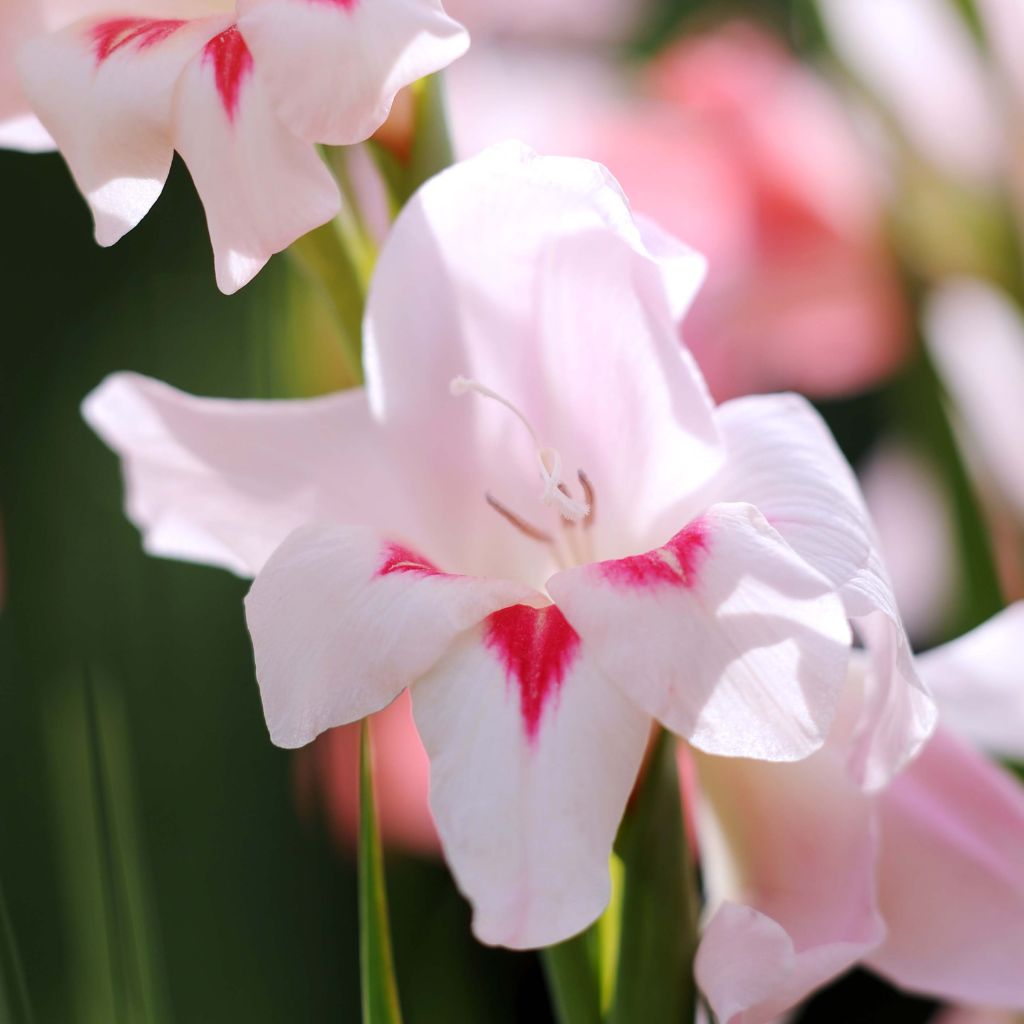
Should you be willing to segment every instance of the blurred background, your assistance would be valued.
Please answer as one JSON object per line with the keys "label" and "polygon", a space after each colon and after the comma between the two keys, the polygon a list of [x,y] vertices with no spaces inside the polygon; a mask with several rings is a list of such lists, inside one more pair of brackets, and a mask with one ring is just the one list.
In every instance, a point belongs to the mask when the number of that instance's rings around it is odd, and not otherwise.
{"label": "blurred background", "polygon": [[[83,425],[78,403],[109,371],[135,369],[201,395],[283,398],[324,393],[347,383],[328,298],[295,261],[282,256],[236,297],[217,293],[201,206],[180,163],[152,214],[111,251],[94,246],[88,215],[59,157],[0,153],[4,219],[0,364],[0,587],[0,1021],[66,1024],[358,1021],[357,923],[352,842],[356,745],[342,730],[295,756],[268,743],[240,603],[247,584],[217,570],[148,559],[123,514],[117,461]],[[472,29],[474,50],[446,76],[452,132],[460,156],[512,135],[542,151],[594,157],[610,166],[636,207],[709,256],[710,278],[683,330],[719,399],[756,391],[798,389],[816,401],[863,480],[911,634],[920,650],[962,633],[1024,594],[1020,536],[1024,505],[1024,347],[1020,237],[1024,174],[1024,6],[1013,0],[820,0],[715,0],[451,0],[446,7]],[[423,771],[417,759],[379,768],[398,981],[407,1022],[550,1020],[542,974],[535,956],[481,948],[469,934],[469,915],[423,829],[387,791]],[[858,971],[819,995],[795,1017],[804,1022],[928,1021],[944,1012]]]}

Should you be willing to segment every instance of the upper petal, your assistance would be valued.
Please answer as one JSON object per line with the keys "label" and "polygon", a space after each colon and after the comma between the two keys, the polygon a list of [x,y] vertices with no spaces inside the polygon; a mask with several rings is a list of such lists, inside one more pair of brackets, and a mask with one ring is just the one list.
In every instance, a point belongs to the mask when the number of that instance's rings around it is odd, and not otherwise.
{"label": "upper petal", "polygon": [[352,722],[384,707],[439,659],[456,637],[498,609],[534,595],[527,588],[501,580],[485,580],[442,573],[420,554],[365,528],[312,525],[295,530],[275,552],[257,576],[245,602],[266,720],[273,742],[282,747],[301,747],[327,728]]}
{"label": "upper petal", "polygon": [[127,373],[110,376],[84,400],[83,414],[88,423],[122,459],[128,516],[143,533],[146,550],[154,554],[221,566],[246,577],[254,574],[291,531],[307,522],[326,520],[378,525],[410,543],[422,543],[413,506],[402,498],[401,475],[374,444],[375,429],[362,391],[350,391],[324,398],[294,401],[234,401],[193,397],[154,380]]}
{"label": "upper petal", "polygon": [[186,66],[177,89],[174,128],[175,145],[186,162],[204,206],[214,252],[218,287],[229,295],[252,279],[271,257],[312,229],[332,219],[341,208],[337,184],[312,145],[299,139],[286,129],[270,106],[264,83],[264,69],[255,62],[238,28],[232,25],[207,40],[199,56]]}
{"label": "upper petal", "polygon": [[1024,973],[1020,970],[1024,936],[1024,790],[1018,780],[942,731],[937,732],[921,754],[880,796],[882,848],[879,866],[879,901],[888,930],[887,940],[868,960],[870,966],[903,987],[958,1002],[1024,1009]]}
{"label": "upper petal", "polygon": [[239,0],[240,28],[256,58],[279,115],[292,131],[308,140],[336,145],[350,145],[368,138],[386,119],[397,91],[420,78],[445,67],[464,53],[470,43],[464,28],[445,15],[439,0]]}
{"label": "upper petal", "polygon": [[501,544],[478,524],[485,489],[523,515],[542,514],[536,454],[529,435],[497,403],[449,394],[449,381],[458,374],[477,379],[520,406],[544,442],[560,450],[567,480],[581,467],[594,482],[601,508],[595,527],[600,548],[621,555],[656,542],[650,523],[716,469],[720,455],[709,399],[691,360],[678,344],[675,321],[687,280],[693,288],[703,272],[703,261],[689,250],[660,239],[655,253],[646,246],[621,192],[603,167],[583,160],[539,157],[518,144],[505,144],[447,170],[423,187],[401,214],[380,257],[368,301],[366,325],[367,382],[372,404],[389,430],[420,451],[430,474],[421,487],[423,508],[466,540],[460,557],[471,559],[475,571],[513,573],[531,564],[541,572],[535,547],[502,526]]}
{"label": "upper petal", "polygon": [[850,770],[863,785],[877,789],[917,753],[934,727],[936,715],[933,702],[916,674],[910,649],[874,531],[855,477],[818,414],[806,400],[793,394],[743,398],[724,404],[715,412],[728,452],[722,471],[704,492],[710,500],[752,501],[791,547],[837,588],[847,612],[860,630],[872,656],[857,741],[850,751]]}
{"label": "upper petal", "polygon": [[1024,761],[1024,679],[1020,659],[1024,643],[1024,602],[1018,602],[969,633],[918,658],[918,666],[922,677],[933,692],[941,713],[943,725],[991,755]]}
{"label": "upper petal", "polygon": [[650,719],[627,701],[596,667],[586,647],[555,605],[538,608],[518,604],[493,614],[480,628],[464,636],[412,690],[415,720],[431,761],[431,805],[447,858],[459,887],[474,905],[474,933],[484,942],[522,948],[546,946],[564,940],[590,924],[604,909],[610,894],[608,862],[616,832],[637,774],[649,734]]}
{"label": "upper petal", "polygon": [[[701,786],[722,847],[717,851],[701,843],[712,906],[724,899],[704,929],[695,964],[696,978],[721,1024],[760,1024],[774,1019],[854,963],[880,942],[886,933],[875,902],[875,864],[878,831],[871,801],[848,776],[843,759],[831,745],[798,764],[765,764],[734,758],[697,757]],[[730,875],[731,883],[716,893],[715,880]]]}
{"label": "upper petal", "polygon": [[97,241],[102,245],[113,244],[145,216],[161,192],[173,157],[172,122],[175,90],[179,75],[212,35],[229,25],[229,18],[185,20],[121,17],[112,19],[81,21],[59,32],[34,38],[21,47],[19,62],[24,89],[37,115],[58,145],[93,213]]}
{"label": "upper petal", "polygon": [[714,505],[656,551],[561,572],[548,581],[548,590],[589,647],[590,654],[608,677],[642,708],[702,750],[712,753],[782,761],[802,759],[822,744],[836,710],[847,670],[850,635],[843,608],[822,577],[809,568],[751,505]]}

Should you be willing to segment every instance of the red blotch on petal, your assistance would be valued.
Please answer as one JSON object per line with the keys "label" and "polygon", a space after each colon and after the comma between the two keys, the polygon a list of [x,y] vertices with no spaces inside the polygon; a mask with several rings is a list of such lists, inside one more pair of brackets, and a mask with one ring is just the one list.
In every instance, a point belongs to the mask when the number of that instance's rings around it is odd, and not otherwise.
{"label": "red blotch on petal", "polygon": [[433,576],[443,574],[435,566],[416,552],[409,548],[397,543],[389,543],[385,549],[383,562],[377,572],[377,576],[384,576],[396,573],[411,573],[424,576]]}
{"label": "red blotch on petal", "polygon": [[357,4],[358,0],[307,0],[311,3],[337,7],[341,8],[345,10],[353,10]]}
{"label": "red blotch on petal", "polygon": [[648,553],[602,563],[597,567],[606,580],[613,584],[626,587],[643,588],[665,585],[690,589],[696,585],[700,566],[709,548],[710,538],[706,523],[700,518],[689,524],[662,547]]}
{"label": "red blotch on petal", "polygon": [[161,19],[126,17],[105,21],[94,26],[91,31],[95,55],[98,64],[102,63],[118,50],[130,46],[140,51],[158,44],[167,38],[186,23],[182,19]]}
{"label": "red blotch on petal", "polygon": [[247,76],[252,73],[253,61],[251,53],[237,27],[233,25],[210,40],[204,48],[203,57],[204,62],[209,61],[213,65],[216,87],[229,120],[233,122],[238,110],[242,85]]}
{"label": "red blotch on petal", "polygon": [[522,719],[527,736],[531,742],[536,740],[544,710],[550,700],[557,695],[578,651],[580,638],[559,609],[553,605],[539,609],[524,605],[515,605],[496,612],[488,617],[485,628],[485,644],[499,659],[505,668],[507,680],[518,685]]}

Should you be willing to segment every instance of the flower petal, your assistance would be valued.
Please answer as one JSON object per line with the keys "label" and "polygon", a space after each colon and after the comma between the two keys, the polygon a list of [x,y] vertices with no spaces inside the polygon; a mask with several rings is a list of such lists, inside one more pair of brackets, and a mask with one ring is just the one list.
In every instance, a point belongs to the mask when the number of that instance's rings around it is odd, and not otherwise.
{"label": "flower petal", "polygon": [[943,725],[991,755],[1024,762],[1024,679],[1020,667],[1020,654],[1024,640],[1024,602],[1017,602],[975,630],[917,658],[922,677],[932,690],[941,712]]}
{"label": "flower petal", "polygon": [[296,529],[274,553],[257,576],[245,602],[266,719],[273,742],[282,747],[302,747],[326,729],[351,722],[383,708],[438,660],[458,634],[470,628],[498,609],[535,595],[527,588],[501,580],[487,580],[444,574],[418,553],[365,528],[315,525]]}
{"label": "flower petal", "polygon": [[307,522],[329,520],[372,523],[411,543],[421,543],[413,507],[402,499],[400,476],[372,442],[374,427],[362,392],[352,391],[317,399],[293,401],[237,401],[197,398],[140,375],[125,373],[109,377],[82,403],[85,420],[123,460],[128,518],[142,531],[146,550],[152,554],[221,566],[243,576],[252,576],[291,531]]}
{"label": "flower petal", "polygon": [[[697,757],[701,787],[722,836],[735,880],[730,891],[716,893],[711,884],[711,898],[728,897],[706,925],[695,963],[696,978],[721,1024],[758,1024],[772,1020],[854,963],[883,939],[885,930],[875,902],[875,861],[878,839],[872,802],[849,777],[842,758],[831,744],[799,764],[767,764],[732,758]],[[721,870],[707,848],[706,876],[712,883]]]}
{"label": "flower petal", "polygon": [[469,560],[476,570],[509,575],[525,572],[539,585],[552,565],[538,545],[518,537],[495,517],[495,531],[480,531],[478,510],[486,490],[526,518],[546,515],[557,530],[556,516],[537,501],[541,490],[535,449],[529,436],[498,403],[471,397],[451,398],[448,384],[457,374],[475,378],[520,406],[545,444],[558,448],[570,486],[579,467],[589,475],[601,506],[594,527],[600,549],[611,554],[640,550],[655,542],[650,523],[717,468],[720,453],[709,400],[697,370],[678,344],[674,316],[682,302],[684,276],[693,286],[703,273],[703,261],[685,247],[659,244],[657,256],[647,249],[620,190],[604,169],[587,161],[539,157],[520,145],[506,143],[446,171],[423,187],[401,214],[381,255],[368,301],[366,328],[367,381],[372,406],[390,431],[423,453],[422,506],[464,546],[456,557]]}
{"label": "flower petal", "polygon": [[820,746],[834,716],[847,670],[850,635],[843,609],[824,578],[809,568],[751,505],[716,504],[660,548],[650,553],[564,571],[550,579],[547,589],[588,645],[590,655],[607,675],[642,708],[702,750],[712,753],[784,761],[801,759]]}
{"label": "flower petal", "polygon": [[708,487],[703,500],[751,501],[801,557],[837,587],[846,609],[871,651],[873,668],[869,674],[858,737],[850,752],[850,768],[856,778],[868,788],[879,788],[919,750],[935,726],[935,706],[916,674],[910,649],[873,528],[855,478],[819,415],[807,401],[795,395],[745,397],[722,405],[715,413],[728,451],[723,471]]}
{"label": "flower petal", "polygon": [[19,63],[24,90],[40,120],[56,141],[93,213],[97,243],[112,245],[144,217],[161,192],[173,157],[172,119],[176,82],[182,70],[212,35],[227,26],[229,19],[215,17],[192,21],[123,17],[101,21],[83,21],[61,31],[29,40],[20,50]]}
{"label": "flower petal", "polygon": [[420,78],[445,67],[464,53],[470,43],[464,28],[445,15],[439,0],[239,0],[240,28],[259,64],[279,115],[292,131],[307,140],[336,145],[350,145],[368,138],[386,120],[396,92]]}
{"label": "flower petal", "polygon": [[310,230],[332,219],[340,210],[340,196],[335,182],[314,147],[288,132],[270,106],[261,76],[239,30],[234,25],[211,38],[185,70],[178,88],[174,142],[190,170],[205,209],[215,257],[217,283],[223,293],[230,294],[250,281],[272,256]]}
{"label": "flower petal", "polygon": [[481,628],[463,636],[435,668],[412,688],[414,715],[431,762],[431,805],[447,858],[459,886],[474,905],[474,932],[483,942],[521,949],[555,944],[583,929],[601,913],[609,898],[608,862],[616,831],[637,774],[649,734],[650,719],[635,708],[598,671],[576,633],[555,606],[540,608],[518,605],[493,614]]}
{"label": "flower petal", "polygon": [[889,938],[866,961],[874,969],[901,986],[954,1002],[1024,1008],[1024,973],[1019,968],[1024,939],[1024,790],[1019,781],[940,730],[920,755],[880,796],[883,845],[879,865],[879,899]]}

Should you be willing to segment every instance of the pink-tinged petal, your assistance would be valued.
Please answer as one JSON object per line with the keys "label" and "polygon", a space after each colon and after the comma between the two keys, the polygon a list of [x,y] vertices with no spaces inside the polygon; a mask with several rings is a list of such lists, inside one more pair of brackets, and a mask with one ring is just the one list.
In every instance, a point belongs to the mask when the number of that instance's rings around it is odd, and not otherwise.
{"label": "pink-tinged petal", "polygon": [[[772,1020],[863,957],[884,938],[885,929],[876,907],[874,865],[878,845],[873,803],[850,778],[831,741],[825,749],[798,764],[776,765],[700,756],[697,763],[703,794],[725,846],[720,854],[730,861],[731,886],[725,892],[710,891],[712,905],[725,898],[705,927],[695,963],[696,977],[720,1024],[761,1024]],[[712,883],[722,867],[710,862],[705,869]]]}
{"label": "pink-tinged petal", "polygon": [[847,670],[850,636],[842,606],[822,576],[809,569],[752,505],[716,504],[661,547],[649,553],[563,571],[548,581],[548,590],[587,645],[589,657],[639,706],[704,752],[780,761],[803,758],[821,745],[834,716]]}
{"label": "pink-tinged petal", "polygon": [[637,775],[649,733],[649,718],[630,704],[595,666],[586,647],[554,605],[540,608],[519,605],[493,614],[480,628],[462,637],[436,667],[412,688],[414,715],[431,763],[431,805],[447,859],[461,890],[474,906],[474,933],[485,943],[530,949],[558,942],[585,928],[600,914],[609,899],[608,861],[617,828]]}
{"label": "pink-tinged petal", "polygon": [[211,38],[185,71],[179,86],[175,125],[175,144],[188,166],[205,207],[220,289],[228,295],[244,285],[263,267],[272,254],[281,251],[306,232],[332,219],[341,207],[337,185],[313,146],[297,138],[282,124],[270,106],[263,79],[239,30],[233,25]]}
{"label": "pink-tinged petal", "polygon": [[113,244],[145,216],[161,192],[173,157],[173,112],[176,83],[184,67],[197,55],[211,36],[229,24],[227,18],[210,18],[191,21],[121,17],[102,21],[83,21],[59,32],[32,39],[20,51],[19,63],[24,90],[40,119],[57,143],[93,213],[97,241],[102,245]]}
{"label": "pink-tinged petal", "polygon": [[873,969],[905,988],[957,1002],[1024,1009],[1024,973],[1021,969],[1021,951],[1024,947],[1024,789],[1019,781],[943,731],[938,731],[922,753],[880,796],[882,846],[879,867],[879,903],[889,931],[885,943],[866,960]]}
{"label": "pink-tinged petal", "polygon": [[922,677],[932,690],[941,713],[943,725],[988,754],[1024,762],[1024,673],[1020,658],[1024,643],[1024,602],[1017,602],[973,631],[918,658],[918,666]]}
{"label": "pink-tinged petal", "polygon": [[857,739],[850,752],[850,767],[856,778],[868,788],[879,788],[917,752],[933,730],[936,717],[934,703],[919,680],[875,534],[854,476],[820,417],[807,401],[795,395],[745,397],[722,405],[715,414],[728,452],[722,473],[704,492],[714,500],[751,501],[801,558],[836,586],[847,612],[871,650],[872,661]]}
{"label": "pink-tinged petal", "polygon": [[422,542],[414,508],[403,496],[400,473],[374,442],[375,427],[361,390],[315,399],[291,401],[231,401],[190,396],[157,381],[128,373],[109,377],[85,399],[82,412],[87,422],[122,459],[128,516],[142,532],[146,550],[152,554],[221,566],[243,576],[252,576],[290,532],[305,523],[330,520],[374,525],[417,543]]}
{"label": "pink-tinged petal", "polygon": [[419,78],[444,68],[468,49],[469,37],[460,25],[445,15],[439,0],[239,0],[240,28],[257,59],[278,113],[288,128],[307,140],[337,145],[355,144],[369,137],[386,120],[396,93]]}
{"label": "pink-tinged petal", "polygon": [[471,396],[452,399],[448,384],[457,375],[475,378],[520,406],[544,443],[560,451],[565,479],[574,487],[578,467],[591,478],[600,508],[591,532],[598,549],[610,556],[641,550],[663,538],[651,524],[716,469],[721,457],[707,393],[690,359],[677,343],[675,314],[703,274],[703,261],[689,249],[660,238],[654,253],[648,248],[620,190],[604,169],[587,161],[540,157],[518,144],[505,144],[447,170],[425,185],[403,211],[382,251],[368,301],[366,328],[367,380],[371,403],[389,432],[423,457],[420,505],[453,545],[453,565],[467,561],[476,571],[519,576],[540,584],[554,566],[549,553],[492,515],[490,529],[480,529],[484,491],[544,529],[559,530],[556,514],[541,504],[536,452],[528,434],[500,404]]}
{"label": "pink-tinged petal", "polygon": [[502,580],[488,580],[444,574],[422,555],[397,542],[384,539],[375,531],[357,527],[306,526],[291,534],[258,573],[245,603],[266,719],[272,740],[282,747],[300,747],[331,727],[355,721],[384,707],[436,663],[455,638],[499,609],[535,595],[528,588]]}

